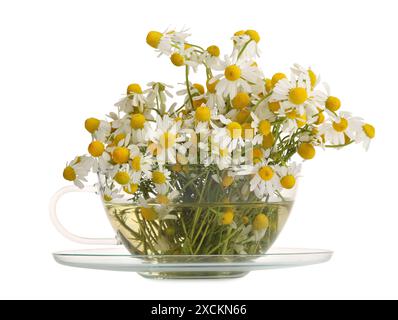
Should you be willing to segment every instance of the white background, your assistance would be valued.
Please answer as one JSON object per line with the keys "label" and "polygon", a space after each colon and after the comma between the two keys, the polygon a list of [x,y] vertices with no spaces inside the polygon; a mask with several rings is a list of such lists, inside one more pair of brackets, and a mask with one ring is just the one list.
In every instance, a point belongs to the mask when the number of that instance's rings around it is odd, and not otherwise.
{"label": "white background", "polygon": [[[35,1],[8,0],[0,2],[0,55],[1,165],[0,196],[1,202],[0,241],[0,298],[76,298],[181,299],[220,298],[224,299],[331,298],[398,298],[398,253],[397,166],[398,90],[397,1],[281,1],[98,1]],[[155,52],[144,43],[148,30],[162,30],[169,26],[180,27],[189,26],[193,35],[192,40],[205,46],[216,43],[226,52],[231,48],[230,37],[236,30],[254,28],[261,34],[262,66],[268,76],[278,71],[287,72],[293,62],[309,65],[327,81],[343,102],[343,108],[363,117],[376,126],[377,137],[367,154],[357,144],[341,151],[318,152],[316,159],[306,164],[296,203],[291,217],[277,242],[277,246],[335,249],[335,255],[330,263],[302,268],[256,272],[242,279],[222,281],[162,281],[146,280],[135,274],[67,268],[55,263],[51,255],[52,251],[84,248],[65,239],[53,229],[48,217],[48,202],[52,194],[63,185],[62,170],[66,161],[85,151],[89,138],[83,127],[84,119],[91,116],[100,117],[112,109],[113,103],[124,93],[126,85],[132,82],[144,83],[154,80],[175,83],[182,80],[182,70],[174,67],[164,58],[157,59]],[[76,195],[64,199],[60,205],[62,219],[77,233],[106,236],[112,233],[96,196]]]}

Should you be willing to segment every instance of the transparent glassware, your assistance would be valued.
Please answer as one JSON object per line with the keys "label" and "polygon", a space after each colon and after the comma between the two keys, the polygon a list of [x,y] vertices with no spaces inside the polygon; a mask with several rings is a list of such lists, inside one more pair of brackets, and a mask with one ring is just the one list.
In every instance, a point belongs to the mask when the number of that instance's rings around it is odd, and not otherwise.
{"label": "transparent glassware", "polygon": [[[105,209],[112,225],[122,242],[132,254],[159,255],[166,254],[171,255],[254,254],[266,253],[282,229],[292,208],[296,189],[285,190],[283,194],[269,198],[265,201],[259,201],[255,194],[249,190],[250,176],[236,176],[231,179],[227,172],[205,169],[201,166],[188,165],[177,170],[171,170],[173,184],[172,188],[178,191],[178,196],[170,198],[160,195],[153,194],[146,203],[142,204],[137,196],[125,193],[123,197],[108,201],[104,195],[102,197]],[[114,182],[103,176],[99,176],[101,191]]]}
{"label": "transparent glassware", "polygon": [[[296,187],[260,201],[250,189],[251,176],[231,176],[231,171],[220,170],[199,165],[188,165],[175,168],[169,167],[171,174],[169,189],[178,191],[175,197],[168,197],[154,193],[155,186],[149,184],[142,189],[141,193],[130,194],[123,191],[122,196],[111,199],[104,194],[105,190],[113,187],[114,181],[105,175],[98,175],[98,188],[86,191],[96,191],[100,196],[110,222],[116,234],[116,238],[104,239],[87,239],[72,234],[63,228],[56,216],[56,202],[63,192],[62,190],[52,201],[52,217],[57,229],[73,241],[94,244],[123,244],[131,254],[150,257],[151,264],[155,261],[162,262],[163,257],[175,255],[204,257],[211,256],[230,256],[234,259],[253,259],[253,256],[265,254],[272,245],[284,226],[292,208],[296,192]],[[229,271],[221,276],[240,276]],[[206,274],[202,277],[217,277],[217,274]],[[144,193],[146,201],[140,200],[142,193]],[[191,276],[197,278],[202,276],[198,273]],[[160,278],[168,277],[165,273]],[[74,191],[72,187],[67,192]]]}

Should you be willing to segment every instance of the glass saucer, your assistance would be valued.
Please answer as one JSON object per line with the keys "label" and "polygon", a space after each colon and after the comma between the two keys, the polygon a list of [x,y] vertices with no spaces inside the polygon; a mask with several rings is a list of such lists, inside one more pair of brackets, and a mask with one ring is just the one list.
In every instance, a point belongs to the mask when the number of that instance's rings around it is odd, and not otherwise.
{"label": "glass saucer", "polygon": [[333,252],[328,250],[316,249],[281,248],[272,248],[266,254],[260,255],[210,255],[206,256],[178,255],[131,255],[128,251],[122,248],[99,249],[66,251],[53,253],[54,259],[60,264],[74,267],[105,270],[136,272],[145,277],[151,278],[235,278],[244,276],[251,271],[303,266],[326,262],[331,259]]}

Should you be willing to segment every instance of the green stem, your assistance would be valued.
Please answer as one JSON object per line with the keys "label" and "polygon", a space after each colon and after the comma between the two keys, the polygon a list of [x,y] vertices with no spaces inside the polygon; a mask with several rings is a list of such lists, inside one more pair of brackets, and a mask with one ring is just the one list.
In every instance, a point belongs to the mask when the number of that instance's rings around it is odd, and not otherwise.
{"label": "green stem", "polygon": [[[195,214],[193,223],[191,231],[191,238],[192,240],[193,236],[197,222],[198,219],[202,210],[202,208],[200,207],[198,207]],[[206,188],[207,183],[209,174],[209,170],[207,170],[205,181],[202,187],[201,193],[199,198],[198,203],[201,203],[203,198],[204,193]]]}
{"label": "green stem", "polygon": [[326,148],[338,148],[347,146],[353,143],[355,141],[351,141],[345,144],[335,145],[325,145]]}
{"label": "green stem", "polygon": [[192,109],[193,107],[193,100],[192,95],[190,90],[189,77],[189,67],[190,66],[186,65],[185,70],[185,75],[186,85],[187,91],[191,105]]}
{"label": "green stem", "polygon": [[242,48],[237,57],[237,60],[239,60],[239,59],[243,53],[245,49],[246,49],[248,45],[252,40],[250,38],[250,40],[246,42],[244,46]]}

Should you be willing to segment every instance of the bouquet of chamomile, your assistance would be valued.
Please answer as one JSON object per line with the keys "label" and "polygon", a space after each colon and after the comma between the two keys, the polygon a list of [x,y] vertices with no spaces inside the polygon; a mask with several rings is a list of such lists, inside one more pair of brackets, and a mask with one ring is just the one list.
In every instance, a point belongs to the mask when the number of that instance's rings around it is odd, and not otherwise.
{"label": "bouquet of chamomile", "polygon": [[[168,63],[173,64],[182,77],[182,83],[178,84],[175,93],[179,97],[173,101],[173,86],[162,82],[150,82],[144,87],[137,81],[128,85],[125,94],[105,119],[88,118],[84,125],[90,136],[87,154],[78,156],[67,164],[63,172],[64,178],[82,189],[90,171],[98,176],[98,189],[102,197],[109,217],[122,241],[136,254],[258,254],[268,249],[283,226],[292,205],[301,162],[313,159],[318,149],[345,147],[354,143],[361,143],[367,149],[376,132],[372,125],[346,111],[342,111],[340,99],[333,95],[327,83],[320,84],[320,78],[314,70],[295,64],[288,74],[280,72],[268,77],[263,73],[258,62],[260,35],[254,30],[237,31],[232,37],[232,53],[224,55],[216,44],[208,43],[204,47],[191,42],[187,30],[167,30],[163,32],[149,31],[145,41]],[[196,84],[189,81],[193,73],[202,73],[202,80]]]}

